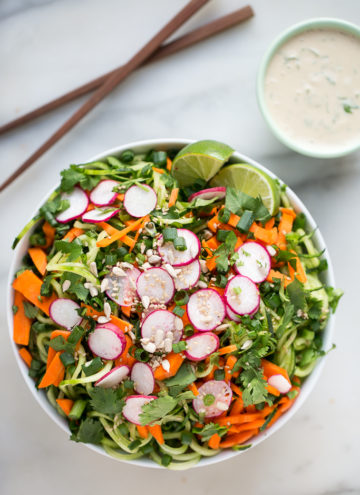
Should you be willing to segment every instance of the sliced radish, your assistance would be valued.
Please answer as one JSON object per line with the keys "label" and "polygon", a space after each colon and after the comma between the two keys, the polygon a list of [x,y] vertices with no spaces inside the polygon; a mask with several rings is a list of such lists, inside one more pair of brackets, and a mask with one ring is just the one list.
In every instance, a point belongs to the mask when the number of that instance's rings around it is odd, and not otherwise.
{"label": "sliced radish", "polygon": [[104,359],[109,360],[113,360],[117,358],[124,352],[126,345],[126,340],[123,333],[117,331],[104,325],[96,326],[94,331],[89,335],[88,341],[88,345],[92,352],[96,355]]}
{"label": "sliced radish", "polygon": [[255,283],[260,283],[266,280],[271,268],[271,259],[267,249],[257,242],[245,242],[237,251],[238,255],[238,259],[236,260],[235,267],[238,273],[247,277]]}
{"label": "sliced radish", "polygon": [[137,279],[136,285],[137,291],[139,297],[148,296],[150,299],[150,303],[157,303],[166,304],[173,298],[175,290],[173,279],[165,269],[156,267],[153,267],[141,273]]}
{"label": "sliced radish", "polygon": [[117,208],[96,208],[92,210],[87,212],[82,215],[82,221],[86,223],[97,223],[109,220],[111,218],[117,214],[120,210]]}
{"label": "sliced radish", "polygon": [[[231,389],[225,381],[209,380],[198,388],[199,395],[193,400],[193,406],[197,414],[205,414],[205,418],[215,417],[219,416],[229,409],[232,398],[232,393]],[[208,396],[205,401],[214,399],[212,404],[207,406],[205,404],[203,399]]]}
{"label": "sliced radish", "polygon": [[185,353],[186,357],[190,360],[195,361],[199,361],[204,359],[216,351],[219,347],[220,342],[218,336],[211,332],[206,332],[202,333],[198,333],[186,339],[186,343],[187,345]]}
{"label": "sliced radish", "polygon": [[64,200],[69,201],[69,207],[57,215],[56,221],[60,223],[66,223],[81,216],[87,209],[89,202],[87,194],[79,187],[75,187],[72,192],[68,193],[61,193],[61,199]]}
{"label": "sliced radish", "polygon": [[100,386],[104,388],[110,388],[114,387],[118,385],[129,375],[130,369],[127,365],[119,365],[110,370],[110,371],[97,381],[95,382],[95,386]]}
{"label": "sliced radish", "polygon": [[220,199],[225,197],[226,195],[226,187],[216,187],[212,188],[204,189],[191,195],[188,200],[190,202],[196,199],[202,198],[201,199],[207,200],[215,198],[219,198]]}
{"label": "sliced radish", "polygon": [[201,331],[213,330],[222,322],[225,317],[225,305],[220,295],[213,289],[201,289],[191,295],[187,304],[187,313],[190,321],[195,328]]}
{"label": "sliced radish", "polygon": [[154,389],[155,383],[153,372],[151,368],[148,364],[140,362],[136,362],[133,366],[131,370],[131,379],[134,383],[134,389],[138,394],[148,395],[152,393]]}
{"label": "sliced radish", "polygon": [[134,424],[140,425],[140,415],[142,412],[142,408],[144,405],[157,398],[156,396],[138,395],[129,396],[125,399],[126,403],[122,410],[123,417],[129,421]]}
{"label": "sliced radish", "polygon": [[292,387],[291,383],[282,375],[280,374],[275,374],[268,378],[268,384],[277,389],[280,393],[285,394],[289,392]]}
{"label": "sliced radish", "polygon": [[[172,242],[167,242],[162,245],[158,248],[159,253],[165,262],[175,267],[184,266],[189,264],[197,258],[200,252],[201,247],[200,242],[197,236],[192,231],[185,229],[178,229],[177,231],[178,237],[184,237],[186,244],[186,249],[183,251],[176,250]],[[158,240],[162,241],[162,235]]]}
{"label": "sliced radish", "polygon": [[82,320],[77,311],[81,307],[76,302],[70,299],[63,298],[59,298],[52,302],[49,308],[49,313],[52,320],[57,324],[61,326],[70,330],[75,326],[80,324]]}
{"label": "sliced radish", "polygon": [[201,270],[201,266],[199,261],[195,260],[189,264],[177,269],[179,270],[179,272],[174,280],[176,289],[179,290],[189,289],[195,286],[200,278]]}
{"label": "sliced radish", "polygon": [[108,287],[106,291],[107,296],[119,305],[122,306],[131,306],[133,302],[136,295],[136,282],[141,272],[136,267],[120,269],[124,275],[116,275],[116,266],[114,270],[105,277],[108,281],[107,283]]}
{"label": "sliced radish", "polygon": [[90,192],[90,199],[93,204],[97,206],[106,206],[112,204],[116,200],[118,193],[112,190],[119,185],[119,182],[112,180],[103,180]]}
{"label": "sliced radish", "polygon": [[135,185],[127,190],[124,197],[123,203],[126,210],[128,214],[134,217],[142,217],[150,213],[155,209],[157,202],[157,196],[154,190],[150,186],[146,185],[139,186]]}
{"label": "sliced radish", "polygon": [[241,317],[231,310],[229,306],[226,303],[226,311],[227,317],[233,321],[237,322],[241,322]]}
{"label": "sliced radish", "polygon": [[166,310],[156,310],[149,313],[144,320],[141,327],[141,332],[142,338],[146,338],[155,341],[156,335],[158,330],[161,330],[163,335],[162,339],[167,338],[167,334],[170,333],[172,334],[172,342],[176,343],[180,340],[182,336],[183,324],[182,320],[171,312]]}
{"label": "sliced radish", "polygon": [[255,283],[245,276],[237,275],[230,280],[227,285],[224,293],[227,304],[234,313],[238,315],[249,315],[257,311],[260,303],[260,298],[259,291]]}

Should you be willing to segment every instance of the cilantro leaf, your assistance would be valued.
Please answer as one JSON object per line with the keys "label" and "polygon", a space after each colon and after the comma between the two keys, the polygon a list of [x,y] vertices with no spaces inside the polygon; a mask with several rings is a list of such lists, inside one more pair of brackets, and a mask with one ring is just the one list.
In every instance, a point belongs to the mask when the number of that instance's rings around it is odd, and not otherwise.
{"label": "cilantro leaf", "polygon": [[89,290],[84,287],[83,281],[83,277],[75,273],[69,272],[63,272],[60,283],[62,285],[65,280],[69,280],[71,284],[66,293],[75,295],[78,299],[85,302],[89,294]]}
{"label": "cilantro leaf", "polygon": [[344,292],[340,289],[336,289],[332,287],[326,287],[325,289],[328,296],[329,301],[329,305],[333,312],[335,312],[340,299],[343,296]]}
{"label": "cilantro leaf", "polygon": [[51,296],[52,292],[52,289],[51,282],[53,278],[53,276],[51,273],[50,275],[46,275],[41,286],[40,291],[40,295],[46,297]]}
{"label": "cilantro leaf", "polygon": [[196,376],[190,364],[184,362],[176,374],[176,375],[164,381],[167,387],[169,387],[169,392],[171,396],[175,396],[181,392],[184,388],[192,383],[196,380]]}
{"label": "cilantro leaf", "polygon": [[69,254],[67,261],[70,262],[74,261],[80,257],[82,253],[82,246],[75,240],[72,242],[70,242],[62,240],[59,240],[55,241],[55,249],[64,253],[65,254]]}
{"label": "cilantro leaf", "polygon": [[254,198],[246,194],[231,187],[227,187],[226,192],[225,207],[235,214],[240,215],[245,211],[253,212],[255,220],[261,221],[263,223],[270,219],[271,215],[263,203],[261,197]]}
{"label": "cilantro leaf", "polygon": [[105,414],[113,415],[121,412],[123,408],[125,403],[123,399],[123,392],[120,388],[116,389],[105,388],[99,387],[94,387],[90,392],[91,399],[90,404],[95,411]]}
{"label": "cilantro leaf", "polygon": [[207,442],[212,436],[212,435],[217,434],[221,437],[225,435],[229,429],[225,426],[220,426],[219,424],[213,423],[209,423],[202,427],[203,428],[197,427],[192,428],[192,432],[197,434],[200,435],[203,442]]}
{"label": "cilantro leaf", "polygon": [[72,191],[75,185],[78,184],[84,189],[88,190],[92,190],[99,182],[101,180],[101,176],[97,176],[87,175],[83,169],[79,166],[71,165],[70,168],[66,169],[61,172],[62,180],[61,179],[60,189],[65,192],[69,192]]}
{"label": "cilantro leaf", "polygon": [[306,304],[304,286],[296,277],[287,287],[287,292],[289,296],[291,302],[296,310],[299,309],[304,309]]}
{"label": "cilantro leaf", "polygon": [[142,407],[142,412],[139,417],[141,425],[147,425],[155,421],[159,421],[161,419],[169,413],[176,407],[177,403],[177,399],[168,395],[153,400]]}
{"label": "cilantro leaf", "polygon": [[27,317],[31,319],[35,318],[38,312],[38,309],[30,303],[26,301],[24,301],[23,304],[25,315]]}
{"label": "cilantro leaf", "polygon": [[80,442],[86,443],[99,444],[104,436],[104,431],[102,425],[98,419],[87,418],[82,421],[77,435],[75,439]]}

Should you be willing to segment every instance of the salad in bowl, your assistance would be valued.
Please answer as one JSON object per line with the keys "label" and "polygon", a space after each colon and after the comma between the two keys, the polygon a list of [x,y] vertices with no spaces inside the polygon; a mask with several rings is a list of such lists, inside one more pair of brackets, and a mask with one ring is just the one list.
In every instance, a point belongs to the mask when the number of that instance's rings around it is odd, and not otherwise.
{"label": "salad in bowl", "polygon": [[311,380],[319,370],[318,361],[330,347],[329,320],[341,293],[334,289],[329,259],[323,255],[323,241],[306,209],[289,189],[261,166],[235,152],[231,147],[211,140],[187,144],[153,143],[116,150],[82,165],[72,165],[61,173],[61,182],[16,239],[18,253],[11,275],[12,335],[24,368],[26,364],[34,392],[45,408],[70,434],[73,441],[86,443],[118,460],[182,469],[227,458],[255,445],[283,424],[312,388]]}

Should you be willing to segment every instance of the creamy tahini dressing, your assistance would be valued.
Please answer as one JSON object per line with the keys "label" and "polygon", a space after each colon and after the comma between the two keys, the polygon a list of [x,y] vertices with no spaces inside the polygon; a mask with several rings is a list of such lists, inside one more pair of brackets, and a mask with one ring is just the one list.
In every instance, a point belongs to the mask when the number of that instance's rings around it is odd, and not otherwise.
{"label": "creamy tahini dressing", "polygon": [[360,39],[347,33],[331,29],[314,29],[302,33],[285,42],[274,55],[269,64],[265,78],[265,102],[274,122],[283,134],[309,151],[335,152],[360,143]]}

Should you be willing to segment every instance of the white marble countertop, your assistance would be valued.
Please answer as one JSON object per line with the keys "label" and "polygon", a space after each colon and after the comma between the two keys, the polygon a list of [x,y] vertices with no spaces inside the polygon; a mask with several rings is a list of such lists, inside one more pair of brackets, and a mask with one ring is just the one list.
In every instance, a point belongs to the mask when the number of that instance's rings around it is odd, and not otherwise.
{"label": "white marble countertop", "polygon": [[[0,437],[0,491],[2,495],[45,493],[59,495],[71,487],[71,493],[149,493],[177,495],[184,492],[215,495],[225,490],[229,494],[319,495],[360,493],[359,449],[360,437],[359,351],[360,337],[357,309],[360,293],[358,280],[360,153],[338,160],[314,160],[291,152],[273,137],[261,117],[255,98],[255,77],[260,58],[275,35],[291,24],[314,16],[333,16],[360,23],[359,0],[303,0],[299,2],[284,0],[252,0],[256,17],[244,24],[182,53],[138,71],[90,114],[68,135],[0,196],[1,215],[4,238],[0,248],[1,303],[0,372],[2,379]],[[269,167],[295,189],[314,215],[327,242],[333,261],[338,286],[347,291],[338,311],[335,340],[338,348],[329,355],[324,371],[313,393],[299,412],[282,430],[253,450],[237,458],[218,465],[182,473],[145,470],[108,460],[81,446],[73,444],[39,407],[25,387],[10,348],[4,306],[11,241],[44,195],[57,179],[59,171],[70,163],[82,161],[107,148],[134,140],[156,137],[214,138],[226,142]],[[0,124],[123,62],[184,4],[185,0],[86,0],[0,0]],[[74,103],[0,138],[1,156],[0,181],[12,172],[80,103]],[[239,0],[214,0],[183,28],[183,32],[241,6]]]}

